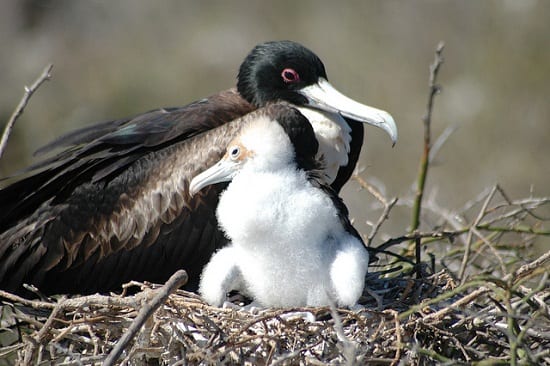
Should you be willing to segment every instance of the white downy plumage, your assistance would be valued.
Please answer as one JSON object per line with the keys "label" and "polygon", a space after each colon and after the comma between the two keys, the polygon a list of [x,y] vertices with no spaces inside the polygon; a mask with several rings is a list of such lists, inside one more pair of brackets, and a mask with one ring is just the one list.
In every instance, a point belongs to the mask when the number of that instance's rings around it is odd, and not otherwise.
{"label": "white downy plumage", "polygon": [[230,145],[224,158],[214,166],[193,179],[190,191],[195,192],[206,185],[233,179],[220,199],[217,214],[220,225],[231,241],[229,245],[215,253],[203,272],[199,291],[208,303],[219,306],[225,299],[226,293],[232,290],[238,290],[251,297],[259,304],[266,307],[338,305],[349,306],[355,305],[362,292],[368,264],[368,254],[361,240],[344,228],[338,216],[337,208],[328,194],[310,183],[304,170],[299,169],[295,161],[295,150],[287,134],[281,125],[265,116],[252,121]]}

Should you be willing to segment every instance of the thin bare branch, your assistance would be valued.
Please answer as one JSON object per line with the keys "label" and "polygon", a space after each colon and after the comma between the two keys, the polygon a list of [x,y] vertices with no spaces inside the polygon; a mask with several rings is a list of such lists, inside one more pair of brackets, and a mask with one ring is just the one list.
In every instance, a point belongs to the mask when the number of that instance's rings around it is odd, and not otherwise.
{"label": "thin bare branch", "polygon": [[399,198],[395,197],[390,202],[385,204],[384,209],[378,220],[372,228],[367,238],[367,246],[370,247],[374,238],[378,232],[384,222],[389,218],[389,214],[391,210],[397,202]]}
{"label": "thin bare branch", "polygon": [[435,159],[436,156],[439,151],[448,140],[454,132],[458,129],[458,125],[451,125],[446,127],[446,128],[436,140],[433,144],[430,149],[429,162],[432,163]]}
{"label": "thin bare branch", "polygon": [[389,218],[389,214],[392,209],[398,201],[398,197],[395,197],[389,201],[380,191],[370,184],[357,174],[352,175],[352,179],[356,180],[361,187],[369,191],[384,207],[384,209],[377,221],[372,227],[371,231],[367,237],[367,247],[370,247],[374,238],[378,232],[383,223]]}
{"label": "thin bare branch", "polygon": [[462,234],[468,230],[465,229],[461,231],[449,231],[431,232],[423,233],[419,232],[415,233],[412,233],[389,239],[377,247],[375,249],[381,250],[385,250],[392,246],[399,244],[403,242],[409,241],[426,238],[443,239],[451,239],[458,235]]}
{"label": "thin bare branch", "polygon": [[431,140],[431,128],[432,114],[435,96],[441,91],[441,87],[436,83],[439,70],[443,62],[442,54],[444,47],[444,43],[440,42],[436,48],[434,61],[430,66],[429,89],[429,94],[426,113],[423,118],[424,130],[424,144],[423,153],[420,164],[419,172],[417,177],[416,194],[413,208],[412,223],[411,221],[410,233],[418,230],[420,223],[421,209],[430,158]]}
{"label": "thin bare branch", "polygon": [[448,306],[436,312],[430,314],[422,318],[422,321],[440,320],[443,317],[449,313],[449,312],[467,304],[478,298],[479,297],[491,291],[487,287],[482,287],[459,299]]}
{"label": "thin bare branch", "polygon": [[381,192],[377,189],[371,184],[370,184],[357,174],[353,174],[352,179],[356,180],[361,187],[361,188],[365,189],[370,193],[380,202],[385,206],[389,205],[388,204],[388,201]]}
{"label": "thin bare branch", "polygon": [[[489,193],[486,198],[473,224],[471,225],[466,242],[466,246],[463,258],[460,269],[458,274],[458,278],[464,283],[465,278],[464,275],[470,256],[472,242],[472,238],[475,232],[475,227],[478,225],[485,215],[489,204],[495,194],[497,190],[496,184]],[[477,235],[480,237],[483,239],[481,235]]]}
{"label": "thin bare branch", "polygon": [[53,67],[53,64],[49,64],[43,71],[39,77],[34,81],[30,87],[25,86],[25,92],[23,96],[18,105],[12,114],[5,127],[0,142],[0,158],[2,157],[6,147],[8,139],[15,124],[18,119],[22,114],[30,99],[36,90],[46,81],[51,79],[51,71]]}
{"label": "thin bare branch", "polygon": [[39,346],[43,345],[44,341],[52,327],[54,321],[58,314],[62,311],[63,307],[63,302],[66,298],[62,298],[57,304],[50,315],[47,320],[41,328],[34,337],[34,341],[29,343],[27,348],[25,351],[25,355],[23,365],[31,365],[36,359],[36,351]]}
{"label": "thin bare branch", "polygon": [[143,306],[134,321],[117,343],[103,363],[104,366],[114,365],[117,360],[130,341],[133,339],[143,325],[164,302],[166,301],[170,294],[186,283],[188,278],[187,273],[183,270],[179,270],[172,275],[162,288],[157,291],[157,293],[151,301]]}
{"label": "thin bare branch", "polygon": [[522,266],[518,269],[512,273],[505,276],[504,279],[506,281],[513,279],[514,283],[516,283],[523,278],[527,276],[535,270],[539,268],[545,267],[550,260],[550,250],[535,260],[529,263]]}

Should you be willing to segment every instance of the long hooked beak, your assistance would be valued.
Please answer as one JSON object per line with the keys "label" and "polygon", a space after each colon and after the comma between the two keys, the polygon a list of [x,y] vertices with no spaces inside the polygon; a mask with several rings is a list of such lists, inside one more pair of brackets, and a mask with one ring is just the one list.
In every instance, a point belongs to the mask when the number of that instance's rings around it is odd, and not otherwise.
{"label": "long hooked beak", "polygon": [[344,117],[357,121],[366,123],[381,128],[389,134],[394,146],[398,138],[397,127],[393,118],[388,112],[359,103],[341,93],[337,90],[324,78],[319,78],[318,82],[297,91],[307,98],[310,106],[326,111],[339,113]]}
{"label": "long hooked beak", "polygon": [[203,188],[209,185],[222,182],[226,182],[232,180],[239,168],[239,164],[229,160],[223,159],[211,167],[194,177],[191,181],[189,187],[189,193],[192,197],[199,191]]}

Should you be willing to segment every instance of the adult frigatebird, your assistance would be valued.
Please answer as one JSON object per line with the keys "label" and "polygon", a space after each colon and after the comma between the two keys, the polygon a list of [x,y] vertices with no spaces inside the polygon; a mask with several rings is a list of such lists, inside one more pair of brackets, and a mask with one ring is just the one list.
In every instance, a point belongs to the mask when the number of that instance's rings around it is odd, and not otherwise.
{"label": "adult frigatebird", "polygon": [[223,246],[227,240],[219,229],[215,214],[219,194],[225,185],[212,185],[191,198],[187,189],[191,178],[222,157],[227,143],[240,131],[241,123],[231,122],[271,102],[286,101],[298,107],[311,123],[326,163],[325,178],[337,192],[349,178],[356,164],[363,140],[363,122],[383,128],[395,143],[398,131],[389,113],[356,102],[337,92],[328,82],[323,64],[314,53],[294,41],[261,43],[251,51],[240,67],[236,89],[230,89],[182,107],[157,109],[134,117],[97,124],[67,134],[41,149],[40,153],[61,149],[59,153],[32,166],[13,183],[0,191],[0,288],[24,294],[22,283],[34,284],[42,293],[89,293],[115,290],[129,280],[163,282],[177,269],[186,269],[190,279],[186,289],[196,290],[201,272],[215,250]]}
{"label": "adult frigatebird", "polygon": [[194,178],[190,184],[190,193],[195,194],[202,188],[215,183],[231,181],[220,197],[217,213],[220,226],[231,242],[215,253],[202,273],[199,292],[211,304],[220,307],[229,291],[236,290],[252,298],[255,302],[264,307],[327,306],[334,303],[340,306],[354,306],[362,293],[369,260],[368,252],[359,234],[352,226],[348,217],[348,211],[342,201],[322,177],[322,158],[317,160],[318,143],[308,120],[296,109],[285,103],[279,103],[262,108],[243,117],[243,127],[235,139],[229,143],[226,153],[220,161]]}

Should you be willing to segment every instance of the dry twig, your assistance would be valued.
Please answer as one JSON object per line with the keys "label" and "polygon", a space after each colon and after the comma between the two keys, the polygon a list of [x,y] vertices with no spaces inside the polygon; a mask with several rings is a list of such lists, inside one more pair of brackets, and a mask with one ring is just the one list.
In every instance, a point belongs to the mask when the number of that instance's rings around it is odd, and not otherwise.
{"label": "dry twig", "polygon": [[186,271],[180,270],[173,274],[163,287],[159,289],[153,298],[141,308],[140,312],[126,332],[123,335],[103,363],[104,366],[109,366],[114,364],[124,349],[132,339],[138,332],[143,325],[153,314],[168,298],[171,293],[186,283],[188,278]]}
{"label": "dry twig", "polygon": [[8,139],[10,135],[14,125],[17,120],[22,114],[30,99],[36,90],[46,81],[51,79],[51,71],[53,67],[52,63],[45,68],[40,76],[33,83],[30,87],[25,87],[25,92],[23,96],[18,105],[12,114],[6,125],[0,141],[0,158],[2,157],[6,147]]}
{"label": "dry twig", "polygon": [[441,87],[436,83],[439,70],[443,62],[442,54],[444,47],[444,43],[440,42],[436,48],[434,61],[430,66],[429,89],[430,88],[426,114],[423,118],[424,132],[424,138],[423,153],[420,164],[419,172],[416,185],[416,194],[413,209],[410,232],[413,232],[419,229],[422,203],[430,158],[431,140],[431,120],[435,96],[441,91]]}

